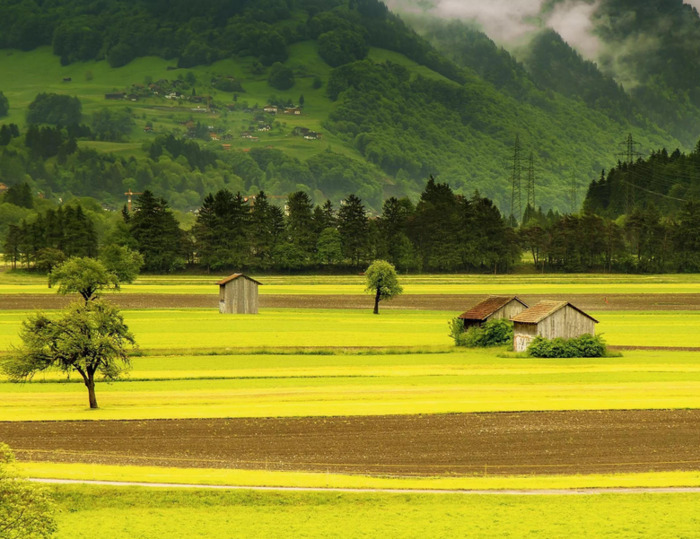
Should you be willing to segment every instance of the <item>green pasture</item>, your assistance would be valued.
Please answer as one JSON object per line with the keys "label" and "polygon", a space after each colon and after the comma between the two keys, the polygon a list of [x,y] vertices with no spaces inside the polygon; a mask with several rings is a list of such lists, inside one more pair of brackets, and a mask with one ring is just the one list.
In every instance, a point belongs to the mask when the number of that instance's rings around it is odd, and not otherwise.
{"label": "green pasture", "polygon": [[693,494],[608,494],[596,496],[467,496],[459,494],[276,493],[246,491],[222,492],[126,487],[62,486],[52,488],[59,507],[57,538],[101,537],[106,538],[205,537],[353,537],[395,537],[410,538],[439,537],[648,537],[663,538],[695,536],[700,525],[700,497]]}
{"label": "green pasture", "polygon": [[[451,274],[447,275],[408,275],[398,276],[406,294],[475,294],[480,295],[503,294],[507,295],[586,294],[599,295],[602,304],[606,295],[619,294],[700,294],[700,279],[697,275],[677,274],[647,275],[575,274],[554,275],[550,274],[500,275]],[[325,276],[321,275],[279,276],[250,275],[262,282],[260,294],[359,295],[364,294],[365,280],[362,275]],[[142,275],[132,284],[122,286],[121,294],[219,294],[216,282],[226,275]],[[47,288],[46,276],[23,272],[4,271],[0,273],[0,294],[54,294],[55,290]]]}
{"label": "green pasture", "polygon": [[399,354],[172,356],[148,356],[134,359],[134,367],[127,380],[98,386],[99,411],[87,409],[86,390],[74,375],[68,380],[57,372],[23,384],[0,383],[0,420],[45,420],[325,416],[556,410],[700,408],[700,360],[696,352],[630,351],[624,357],[589,360],[540,360],[512,357],[500,357],[497,351],[456,351],[447,353]]}
{"label": "green pasture", "polygon": [[[87,123],[92,113],[102,108],[131,108],[135,122],[129,142],[121,143],[79,142],[80,146],[125,156],[142,153],[141,142],[152,140],[155,134],[184,132],[182,122],[200,120],[235,135],[228,142],[235,150],[262,145],[293,151],[297,158],[306,159],[330,147],[336,152],[360,160],[359,152],[322,128],[321,120],[327,117],[334,105],[325,94],[325,86],[315,89],[312,85],[316,75],[326,81],[331,68],[318,56],[314,42],[300,42],[289,47],[290,58],[286,63],[295,71],[296,83],[291,89],[283,91],[269,87],[266,73],[257,76],[250,73],[253,57],[220,60],[208,66],[169,70],[176,62],[154,57],[139,58],[122,67],[114,69],[105,61],[76,62],[66,66],[60,65],[60,59],[52,54],[50,47],[41,47],[33,51],[4,50],[0,56],[0,72],[14,75],[3,80],[3,91],[11,104],[7,121],[24,125],[27,107],[39,92],[51,92],[80,97]],[[241,104],[264,106],[273,95],[297,104],[300,94],[305,97],[303,116],[272,115],[269,123],[279,122],[270,133],[260,133],[260,140],[256,142],[241,139],[238,134],[249,129],[253,116],[237,111],[227,111],[225,106],[234,102],[234,94],[217,90],[210,86],[211,77],[216,75],[233,76],[244,81],[244,92],[237,92]],[[130,84],[144,84],[146,80],[173,80],[191,71],[197,78],[196,88],[199,95],[208,95],[223,108],[218,112],[195,112],[196,104],[183,101],[172,101],[157,97],[142,98],[137,101],[105,100],[104,94],[125,91]],[[310,141],[288,135],[297,125],[323,132],[323,140]],[[203,142],[208,149],[221,150],[221,142]],[[152,123],[153,131],[145,134],[143,128],[148,120]],[[63,82],[66,77],[71,77],[71,82]]]}
{"label": "green pasture", "polygon": [[679,488],[700,486],[700,472],[684,471],[572,475],[560,474],[536,475],[513,475],[481,474],[483,470],[466,470],[462,476],[405,476],[399,477],[337,473],[330,469],[324,472],[283,471],[259,469],[255,470],[220,468],[182,468],[162,466],[121,465],[76,463],[38,462],[21,461],[17,465],[25,477],[90,481],[137,482],[139,483],[214,486],[266,487],[283,488],[354,489],[459,490],[483,490],[487,491],[555,489],[560,490],[603,488]]}
{"label": "green pasture", "polygon": [[[172,351],[179,354],[184,350],[205,350],[222,352],[246,349],[273,350],[301,348],[351,348],[434,347],[449,348],[453,343],[448,336],[447,321],[458,312],[405,310],[388,310],[378,315],[371,314],[371,300],[367,310],[301,309],[263,309],[259,315],[220,315],[217,309],[159,309],[125,310],[124,315],[142,350]],[[609,345],[681,347],[700,347],[700,311],[603,311],[599,313],[592,313],[600,322],[595,331],[603,334]],[[9,350],[12,345],[19,344],[18,334],[22,321],[30,315],[29,311],[0,311],[0,352]]]}

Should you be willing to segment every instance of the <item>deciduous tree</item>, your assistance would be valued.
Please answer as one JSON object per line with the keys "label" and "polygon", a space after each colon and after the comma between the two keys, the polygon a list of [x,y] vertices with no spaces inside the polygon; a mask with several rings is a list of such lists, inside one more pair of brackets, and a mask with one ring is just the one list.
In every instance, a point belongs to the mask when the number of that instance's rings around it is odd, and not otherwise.
{"label": "deciduous tree", "polygon": [[98,372],[107,380],[117,379],[130,366],[129,349],[135,345],[135,341],[117,308],[98,300],[74,303],[56,318],[50,318],[39,312],[23,322],[20,337],[22,344],[11,353],[1,364],[3,372],[13,381],[22,381],[30,378],[37,372],[52,368],[57,368],[68,373],[78,371],[88,391],[90,409],[98,408],[95,392],[95,377]]}
{"label": "deciduous tree", "polygon": [[56,530],[56,525],[53,515],[54,505],[46,489],[38,485],[19,478],[18,473],[14,465],[14,455],[7,444],[0,443],[0,538],[50,538]]}
{"label": "deciduous tree", "polygon": [[87,304],[95,299],[100,290],[111,288],[117,289],[119,285],[119,280],[116,274],[111,272],[99,261],[91,258],[83,257],[73,257],[58,266],[51,272],[49,280],[50,285],[58,283],[58,294],[79,293]]}
{"label": "deciduous tree", "polygon": [[369,267],[366,272],[366,287],[365,291],[369,293],[374,293],[375,299],[373,314],[379,314],[379,302],[382,300],[389,300],[403,292],[403,288],[399,285],[397,275],[394,266],[388,262],[383,260],[375,260]]}

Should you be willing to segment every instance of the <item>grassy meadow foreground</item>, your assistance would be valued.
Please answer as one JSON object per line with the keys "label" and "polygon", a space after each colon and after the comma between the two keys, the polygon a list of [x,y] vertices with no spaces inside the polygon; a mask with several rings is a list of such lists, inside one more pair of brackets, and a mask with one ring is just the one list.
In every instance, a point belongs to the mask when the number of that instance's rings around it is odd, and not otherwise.
{"label": "grassy meadow foreground", "polygon": [[[0,380],[0,420],[11,430],[13,422],[93,420],[106,425],[115,420],[131,420],[148,427],[149,421],[187,418],[198,420],[275,418],[324,421],[387,416],[435,417],[439,414],[518,412],[648,410],[669,413],[700,409],[700,310],[592,310],[609,345],[631,348],[609,358],[561,360],[520,357],[503,348],[480,350],[455,349],[448,335],[447,321],[460,313],[447,310],[385,310],[378,316],[371,315],[371,298],[367,295],[367,309],[265,308],[256,316],[222,316],[213,308],[124,309],[123,313],[140,346],[129,375],[119,382],[97,384],[98,410],[88,410],[86,390],[76,375],[48,371],[21,385]],[[237,536],[376,537],[533,536],[606,537],[635,536],[688,537],[698,528],[698,494],[608,494],[582,497],[470,496],[447,494],[213,492],[194,490],[83,486],[52,486],[60,507],[58,537],[90,537]],[[359,468],[354,472],[224,468],[213,458],[210,466],[190,467],[184,454],[178,464],[100,462],[51,457],[21,460],[26,474],[35,477],[184,483],[215,485],[415,489],[506,489],[700,486],[700,472],[691,451],[681,467],[621,469],[595,474],[540,473],[506,474],[484,468],[477,472],[466,467],[463,473],[400,475]],[[697,276],[526,276],[414,276],[403,281],[407,294],[585,294],[602,298],[609,294],[700,294]],[[18,343],[17,332],[30,310],[2,310],[2,297],[54,294],[39,277],[0,272],[0,356]],[[361,295],[363,287],[361,276],[327,277],[265,277],[261,295]],[[122,290],[121,295],[216,294],[215,276],[144,277]],[[624,449],[617,458],[626,463]]]}
{"label": "grassy meadow foreground", "polygon": [[297,493],[225,492],[66,486],[55,488],[60,508],[58,538],[85,538],[98,536],[106,538],[186,537],[405,537],[591,537],[593,533],[598,537],[692,537],[700,525],[700,498],[692,494],[568,496],[467,496],[462,495]]}

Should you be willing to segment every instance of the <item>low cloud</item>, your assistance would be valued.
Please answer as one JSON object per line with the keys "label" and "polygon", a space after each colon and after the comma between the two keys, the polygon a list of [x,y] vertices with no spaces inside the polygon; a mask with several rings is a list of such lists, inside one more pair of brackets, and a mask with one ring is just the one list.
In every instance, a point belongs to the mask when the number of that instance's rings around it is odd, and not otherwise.
{"label": "low cloud", "polygon": [[[474,22],[490,37],[496,41],[507,44],[520,44],[530,35],[544,26],[554,29],[571,45],[579,50],[585,56],[592,59],[597,53],[600,45],[593,34],[593,24],[590,19],[598,6],[600,0],[593,2],[589,0],[568,0],[557,3],[551,9],[551,3],[543,0],[388,0],[389,8],[399,11],[428,14],[445,19],[456,19]],[[547,3],[550,7],[545,9]]]}
{"label": "low cloud", "polygon": [[600,52],[602,45],[594,33],[594,24],[592,18],[599,6],[599,2],[589,3],[571,0],[557,5],[546,19],[546,25],[556,31],[569,45],[577,50],[583,56],[588,59],[596,59]]}

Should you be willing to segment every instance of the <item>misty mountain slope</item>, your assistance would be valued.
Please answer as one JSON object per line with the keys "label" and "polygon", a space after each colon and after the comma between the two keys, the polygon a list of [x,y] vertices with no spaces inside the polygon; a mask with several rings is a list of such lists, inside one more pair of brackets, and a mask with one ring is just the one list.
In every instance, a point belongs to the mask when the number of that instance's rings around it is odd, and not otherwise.
{"label": "misty mountain slope", "polygon": [[617,79],[652,120],[675,135],[686,145],[693,147],[700,131],[700,20],[696,10],[679,0],[603,0],[594,16],[595,32],[605,44],[599,60],[602,70]]}
{"label": "misty mountain slope", "polygon": [[[616,162],[620,143],[630,131],[645,149],[676,148],[678,140],[635,116],[609,114],[611,105],[595,97],[598,86],[612,95],[611,103],[626,103],[623,94],[558,41],[539,56],[544,65],[553,58],[566,64],[566,83],[554,89],[554,80],[540,81],[504,49],[497,47],[487,36],[459,24],[437,27],[431,44],[377,0],[213,0],[198,7],[184,0],[148,2],[74,0],[40,4],[9,0],[0,5],[0,44],[25,50],[51,43],[54,81],[39,80],[46,72],[47,47],[22,55],[24,66],[37,62],[31,72],[18,68],[9,74],[11,118],[23,118],[32,96],[26,88],[78,96],[85,104],[85,124],[103,108],[130,115],[134,127],[119,140],[95,140],[86,135],[76,144],[81,151],[68,157],[64,166],[52,155],[36,166],[20,139],[13,141],[0,166],[12,174],[9,184],[30,176],[38,187],[81,195],[122,198],[125,189],[156,188],[182,209],[196,207],[209,190],[223,186],[248,193],[261,189],[278,196],[303,188],[321,203],[326,196],[335,202],[355,191],[376,210],[388,195],[418,195],[429,173],[451,183],[458,192],[469,195],[476,189],[497,201],[502,211],[510,212],[512,158],[516,136],[520,138],[524,185],[529,153],[533,154],[539,206],[567,211],[572,208],[568,192],[572,177],[579,183],[579,201],[587,184]],[[301,115],[270,116],[262,110],[270,102],[284,109],[303,100]],[[152,92],[151,86],[181,93],[176,103]],[[292,74],[283,89],[272,75],[282,67]],[[134,100],[104,100],[106,93],[138,93]],[[577,77],[583,76],[592,93],[576,94]],[[194,165],[201,146],[207,162]]]}
{"label": "misty mountain slope", "polygon": [[581,189],[604,168],[615,161],[619,141],[629,128],[648,146],[663,145],[664,137],[656,133],[651,137],[630,125],[620,125],[601,113],[590,109],[582,102],[568,99],[556,94],[539,104],[524,103],[504,93],[474,74],[463,85],[413,76],[399,65],[379,64],[366,60],[337,68],[332,74],[328,84],[329,96],[339,102],[326,124],[331,131],[350,142],[370,161],[399,180],[435,174],[461,192],[469,193],[476,189],[495,200],[504,211],[510,212],[510,186],[513,150],[516,135],[520,137],[523,191],[529,153],[534,155],[538,204],[563,210],[570,209],[568,185],[573,175],[581,185]]}

